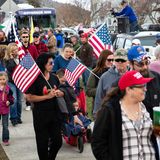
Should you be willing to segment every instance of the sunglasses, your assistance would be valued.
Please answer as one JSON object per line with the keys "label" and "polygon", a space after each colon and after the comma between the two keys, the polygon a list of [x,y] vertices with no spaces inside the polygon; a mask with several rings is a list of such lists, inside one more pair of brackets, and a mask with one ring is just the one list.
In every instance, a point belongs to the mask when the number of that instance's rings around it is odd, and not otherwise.
{"label": "sunglasses", "polygon": [[141,62],[137,63],[138,62],[135,63],[134,61],[134,65],[135,65],[139,67],[144,67],[146,65],[147,67],[150,63],[149,59],[148,61]]}
{"label": "sunglasses", "polygon": [[114,59],[107,59],[108,62],[111,62],[112,61],[113,63]]}
{"label": "sunglasses", "polygon": [[29,38],[29,36],[22,36],[22,38]]}
{"label": "sunglasses", "polygon": [[54,62],[52,61],[47,63],[50,65],[54,65]]}
{"label": "sunglasses", "polygon": [[115,62],[119,62],[123,63],[127,61],[123,59],[116,59]]}
{"label": "sunglasses", "polygon": [[33,36],[33,38],[38,38],[40,36]]}

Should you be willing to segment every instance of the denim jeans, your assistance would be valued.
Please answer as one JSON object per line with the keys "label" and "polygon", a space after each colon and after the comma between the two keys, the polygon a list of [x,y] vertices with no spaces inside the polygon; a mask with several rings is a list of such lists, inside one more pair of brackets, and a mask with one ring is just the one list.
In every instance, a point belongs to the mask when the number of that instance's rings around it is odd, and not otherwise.
{"label": "denim jeans", "polygon": [[130,24],[130,32],[133,32],[138,31],[139,27],[138,28],[138,23],[139,22],[135,21],[131,23]]}
{"label": "denim jeans", "polygon": [[8,120],[9,114],[3,114],[5,115],[1,115],[2,123],[2,141],[9,140],[9,135],[8,124]]}
{"label": "denim jeans", "polygon": [[10,83],[8,83],[13,93],[14,100],[14,104],[10,106],[10,120],[16,119],[20,120],[21,119],[22,105],[22,95],[21,91],[17,88],[15,84],[8,82]]}

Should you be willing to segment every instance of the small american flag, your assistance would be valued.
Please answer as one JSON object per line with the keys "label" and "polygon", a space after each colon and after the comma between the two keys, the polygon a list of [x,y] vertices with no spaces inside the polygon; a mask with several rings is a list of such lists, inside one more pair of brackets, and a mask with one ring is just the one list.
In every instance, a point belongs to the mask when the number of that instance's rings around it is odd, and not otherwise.
{"label": "small american flag", "polygon": [[26,91],[32,84],[40,73],[40,70],[29,53],[25,54],[20,62],[16,67],[12,75],[12,78],[14,82],[18,89],[19,88],[24,94]]}
{"label": "small american flag", "polygon": [[83,72],[87,69],[86,66],[83,65],[77,60],[73,58],[72,58],[69,63],[66,69],[65,70],[65,75],[64,75],[70,86],[74,86],[74,85],[79,77],[80,77]]}
{"label": "small american flag", "polygon": [[98,28],[100,29],[96,29],[98,30],[93,34],[92,35],[88,40],[88,43],[92,46],[96,57],[98,58],[102,50],[109,49],[107,50],[113,51],[113,48],[111,38],[107,28],[107,26],[105,23]]}

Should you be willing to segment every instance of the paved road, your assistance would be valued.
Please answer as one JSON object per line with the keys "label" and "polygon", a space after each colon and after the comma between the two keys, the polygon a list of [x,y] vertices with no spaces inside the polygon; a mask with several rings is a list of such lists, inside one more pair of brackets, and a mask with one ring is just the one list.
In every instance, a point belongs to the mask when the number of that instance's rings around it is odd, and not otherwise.
{"label": "paved road", "polygon": [[[25,111],[24,109],[22,116],[23,124],[17,125],[19,126],[14,127],[10,124],[9,128],[10,130],[10,146],[3,146],[4,149],[9,158],[9,160],[38,160],[36,148],[34,130],[33,132],[32,117],[32,112],[30,111]],[[64,142],[62,147],[58,155],[56,160],[95,160],[91,151],[91,149],[90,144],[86,143],[84,147],[84,152],[79,154],[77,148],[69,145]],[[1,130],[1,126],[0,129],[0,133],[2,133]]]}

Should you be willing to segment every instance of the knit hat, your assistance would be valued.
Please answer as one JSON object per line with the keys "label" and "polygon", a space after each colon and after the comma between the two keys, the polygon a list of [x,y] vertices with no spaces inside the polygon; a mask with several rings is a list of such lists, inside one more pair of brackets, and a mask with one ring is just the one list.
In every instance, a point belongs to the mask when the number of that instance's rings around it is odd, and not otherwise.
{"label": "knit hat", "polygon": [[147,54],[145,50],[142,46],[133,46],[129,49],[128,54],[128,60],[131,61],[136,60],[134,61],[140,62],[147,57],[149,57],[145,54]]}
{"label": "knit hat", "polygon": [[127,57],[127,50],[126,50],[122,48],[118,49],[117,49],[114,54],[114,58],[115,60],[118,59],[122,59],[127,61],[128,60]]}
{"label": "knit hat", "polygon": [[124,90],[128,87],[136,85],[140,85],[145,84],[151,81],[153,78],[145,78],[138,72],[134,70],[130,71],[127,71],[120,79],[118,83],[118,85],[120,89],[120,90]]}

